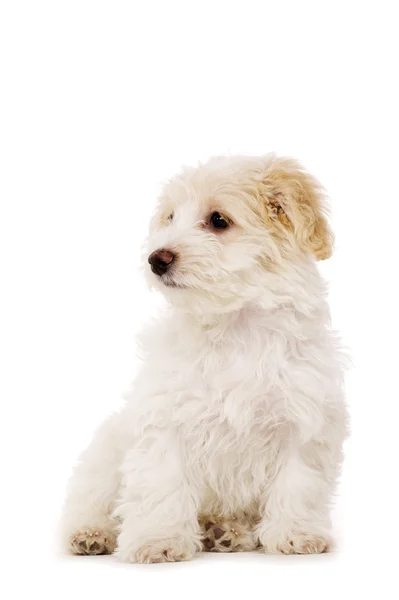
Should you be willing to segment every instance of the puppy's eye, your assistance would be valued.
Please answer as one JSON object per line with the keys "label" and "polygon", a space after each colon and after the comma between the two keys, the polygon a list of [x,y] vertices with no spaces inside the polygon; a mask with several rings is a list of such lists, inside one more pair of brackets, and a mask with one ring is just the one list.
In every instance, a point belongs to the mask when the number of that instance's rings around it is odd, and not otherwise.
{"label": "puppy's eye", "polygon": [[174,216],[174,212],[172,211],[168,216],[167,218],[169,222],[173,221]]}
{"label": "puppy's eye", "polygon": [[210,225],[215,229],[222,230],[220,229],[225,229],[229,226],[229,222],[221,215],[217,212],[213,212],[210,218]]}

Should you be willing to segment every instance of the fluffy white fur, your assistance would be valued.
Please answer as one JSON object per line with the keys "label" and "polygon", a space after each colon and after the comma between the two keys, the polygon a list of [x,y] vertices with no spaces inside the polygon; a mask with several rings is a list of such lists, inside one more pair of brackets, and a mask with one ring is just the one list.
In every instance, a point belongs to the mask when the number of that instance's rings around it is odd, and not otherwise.
{"label": "fluffy white fur", "polygon": [[[201,540],[216,531],[212,537],[224,540],[224,547],[209,541],[208,549],[228,551],[261,548],[268,553],[307,553],[327,551],[331,544],[329,510],[342,458],[342,443],[346,434],[346,413],[342,389],[342,359],[337,340],[330,328],[325,286],[316,267],[316,258],[325,258],[331,253],[331,237],[324,214],[324,195],[318,183],[293,160],[268,157],[217,157],[195,169],[186,168],[165,186],[151,226],[146,256],[157,249],[169,249],[178,255],[170,270],[163,277],[152,273],[146,261],[146,271],[150,284],[164,293],[171,306],[162,318],[147,329],[141,339],[144,358],[142,369],[121,412],[110,417],[97,432],[70,481],[62,522],[64,540],[69,550],[82,555],[116,551],[122,560],[142,563],[190,559],[202,546]],[[216,211],[229,221],[225,231],[213,230],[208,218]]]}

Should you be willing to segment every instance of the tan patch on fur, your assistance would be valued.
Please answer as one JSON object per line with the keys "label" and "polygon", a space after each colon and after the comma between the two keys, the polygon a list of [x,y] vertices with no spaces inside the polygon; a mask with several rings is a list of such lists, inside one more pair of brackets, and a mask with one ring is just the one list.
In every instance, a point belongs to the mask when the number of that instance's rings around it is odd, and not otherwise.
{"label": "tan patch on fur", "polygon": [[304,171],[296,160],[284,158],[275,158],[267,169],[261,184],[261,193],[266,201],[267,212],[271,223],[278,224],[276,234],[278,239],[283,232],[280,226],[294,234],[299,247],[303,250],[312,252],[317,258],[322,260],[330,257],[332,253],[333,237],[328,225],[326,217],[327,212],[325,195],[322,186],[310,175]]}

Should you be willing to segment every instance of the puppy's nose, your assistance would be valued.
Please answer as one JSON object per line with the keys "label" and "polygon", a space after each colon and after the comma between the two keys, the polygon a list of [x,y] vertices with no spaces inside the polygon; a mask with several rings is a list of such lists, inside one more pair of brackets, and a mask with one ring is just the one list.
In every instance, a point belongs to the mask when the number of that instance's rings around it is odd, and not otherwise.
{"label": "puppy's nose", "polygon": [[151,269],[155,274],[160,276],[166,273],[173,262],[175,258],[175,254],[169,250],[164,249],[160,249],[151,253],[147,261],[151,264]]}

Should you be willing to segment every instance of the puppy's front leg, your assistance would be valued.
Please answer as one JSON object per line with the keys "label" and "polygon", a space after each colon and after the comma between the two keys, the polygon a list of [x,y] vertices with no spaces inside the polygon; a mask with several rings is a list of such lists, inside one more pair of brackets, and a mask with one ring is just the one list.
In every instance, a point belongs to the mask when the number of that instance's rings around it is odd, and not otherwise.
{"label": "puppy's front leg", "polygon": [[311,441],[304,445],[288,450],[276,470],[277,474],[265,491],[261,512],[263,516],[257,528],[256,535],[267,554],[311,554],[327,552],[331,545],[329,506],[340,461],[340,452],[338,448],[335,452],[324,444],[316,441]]}
{"label": "puppy's front leg", "polygon": [[121,502],[116,512],[122,519],[121,533],[118,540],[118,554],[122,560],[129,562],[148,563],[181,561],[190,559],[196,551],[201,549],[200,535],[197,517],[197,495],[193,484],[189,482],[185,471],[184,460],[176,429],[162,429],[155,427],[147,427],[144,434],[133,448],[128,453],[122,468],[123,474],[123,488]]}

